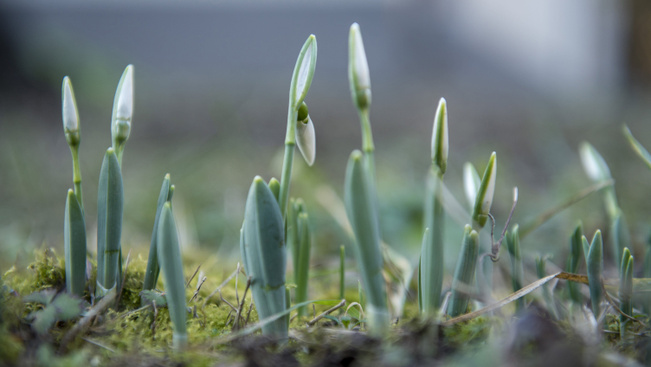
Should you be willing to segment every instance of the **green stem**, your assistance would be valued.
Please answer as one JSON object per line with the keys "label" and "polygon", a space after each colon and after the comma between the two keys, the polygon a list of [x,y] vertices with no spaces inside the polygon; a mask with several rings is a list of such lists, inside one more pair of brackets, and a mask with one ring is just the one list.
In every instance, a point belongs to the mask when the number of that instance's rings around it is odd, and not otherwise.
{"label": "green stem", "polygon": [[289,189],[293,163],[295,144],[295,134],[297,115],[297,109],[291,105],[288,108],[288,117],[285,144],[285,148],[282,172],[280,184],[279,203],[281,214],[284,220],[286,212],[289,196]]}
{"label": "green stem", "polygon": [[374,180],[375,176],[374,143],[373,138],[369,115],[369,108],[359,110],[359,115],[361,124],[362,134],[362,150],[365,156],[373,178]]}
{"label": "green stem", "polygon": [[345,248],[342,244],[340,247],[340,267],[339,271],[340,279],[340,299],[344,299],[345,297]]}
{"label": "green stem", "polygon": [[284,157],[279,198],[279,204],[281,212],[283,219],[285,218],[289,196],[289,188],[291,177],[295,145],[293,144],[286,143]]}
{"label": "green stem", "polygon": [[73,174],[74,192],[76,197],[83,213],[82,187],[81,184],[82,181],[79,160],[78,146],[71,146],[71,151],[73,163]]}

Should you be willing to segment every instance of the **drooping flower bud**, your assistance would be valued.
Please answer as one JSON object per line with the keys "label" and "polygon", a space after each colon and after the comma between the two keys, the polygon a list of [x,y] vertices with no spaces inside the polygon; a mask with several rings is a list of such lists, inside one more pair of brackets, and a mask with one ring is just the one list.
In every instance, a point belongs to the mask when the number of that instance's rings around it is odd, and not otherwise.
{"label": "drooping flower bud", "polygon": [[296,136],[297,140],[296,140],[298,148],[306,162],[310,166],[314,164],[316,150],[315,131],[313,123],[309,115],[307,105],[303,102],[300,107],[298,113]]}

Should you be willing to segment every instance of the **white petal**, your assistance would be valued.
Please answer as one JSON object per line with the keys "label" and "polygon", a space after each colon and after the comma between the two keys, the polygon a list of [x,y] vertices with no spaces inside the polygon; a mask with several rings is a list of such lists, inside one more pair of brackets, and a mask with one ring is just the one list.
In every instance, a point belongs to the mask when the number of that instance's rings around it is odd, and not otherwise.
{"label": "white petal", "polygon": [[352,35],[352,39],[353,45],[352,49],[353,53],[352,57],[353,59],[353,70],[356,89],[359,91],[364,89],[368,89],[371,87],[370,80],[370,76],[368,64],[363,41],[360,28],[358,24],[354,23],[351,27],[350,31]]}
{"label": "white petal", "polygon": [[611,178],[611,174],[607,165],[603,158],[590,143],[585,142],[580,145],[580,157],[585,171],[590,179],[597,182],[609,179]]}
{"label": "white petal", "polygon": [[478,174],[476,170],[473,165],[468,161],[464,166],[464,172],[463,176],[464,182],[464,190],[467,198],[471,207],[474,206],[475,201],[477,193],[479,189],[480,183],[480,179]]}
{"label": "white petal", "polygon": [[298,147],[305,160],[309,166],[313,165],[315,158],[316,143],[315,138],[315,131],[313,123],[310,117],[308,115],[307,123],[301,122],[297,122],[297,128],[296,132],[297,142]]}
{"label": "white petal", "polygon": [[133,82],[133,65],[128,65],[125,70],[122,76],[116,92],[117,94],[116,111],[115,118],[117,119],[126,120],[129,125],[130,125],[133,112],[133,97],[134,93]]}

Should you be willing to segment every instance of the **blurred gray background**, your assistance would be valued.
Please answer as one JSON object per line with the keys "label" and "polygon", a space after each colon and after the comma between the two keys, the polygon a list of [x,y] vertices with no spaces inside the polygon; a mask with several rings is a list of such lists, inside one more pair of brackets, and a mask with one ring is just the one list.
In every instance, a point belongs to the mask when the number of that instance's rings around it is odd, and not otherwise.
{"label": "blurred gray background", "polygon": [[[0,245],[3,265],[31,257],[31,249],[45,246],[61,247],[64,197],[71,184],[71,159],[62,131],[60,104],[61,79],[68,74],[74,86],[81,120],[82,140],[81,157],[88,226],[93,228],[96,184],[103,152],[110,144],[110,111],[118,79],[126,64],[135,64],[136,112],[124,159],[125,206],[125,246],[147,246],[161,180],[168,171],[177,187],[175,200],[185,243],[234,255],[246,192],[253,175],[280,176],[289,82],[299,49],[310,33],[317,35],[318,59],[314,82],[306,100],[317,131],[317,160],[310,169],[296,156],[293,194],[302,195],[314,210],[318,228],[337,228],[322,208],[312,189],[323,184],[341,195],[346,161],[351,151],[361,145],[358,119],[350,99],[346,70],[348,29],[354,21],[361,26],[370,67],[373,90],[371,117],[376,141],[379,184],[385,240],[408,253],[418,249],[425,174],[428,168],[432,121],[439,97],[448,99],[451,151],[446,183],[464,204],[460,182],[463,162],[472,161],[481,171],[491,151],[498,151],[499,175],[494,212],[500,223],[509,211],[512,186],[520,186],[521,200],[515,219],[524,221],[589,184],[580,165],[576,148],[583,139],[592,142],[611,165],[621,201],[639,246],[649,229],[651,174],[631,151],[620,131],[625,122],[641,142],[651,148],[651,7],[646,1],[582,0],[518,0],[396,1],[221,0],[159,1],[4,0],[0,5]],[[604,223],[605,217],[598,194],[557,218],[532,238],[530,247],[552,252],[563,246],[578,218],[584,220],[588,233]],[[346,238],[334,229],[317,234],[323,248],[337,248]]]}

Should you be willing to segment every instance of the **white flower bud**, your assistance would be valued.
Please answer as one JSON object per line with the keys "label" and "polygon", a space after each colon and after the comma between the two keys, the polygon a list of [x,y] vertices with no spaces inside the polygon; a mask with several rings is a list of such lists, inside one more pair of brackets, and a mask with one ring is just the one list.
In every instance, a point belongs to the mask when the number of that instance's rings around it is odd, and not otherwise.
{"label": "white flower bud", "polygon": [[349,80],[352,94],[355,104],[360,108],[368,108],[371,102],[371,86],[369,69],[366,55],[359,25],[357,23],[353,23],[350,28],[349,37]]}
{"label": "white flower bud", "polygon": [[583,142],[580,147],[579,151],[582,164],[586,173],[590,179],[596,182],[599,182],[610,179],[612,177],[609,169],[604,159],[590,143]]}
{"label": "white flower bud", "polygon": [[74,133],[78,131],[79,127],[79,119],[77,107],[73,89],[69,77],[65,76],[63,80],[62,87],[62,114],[64,130],[67,133]]}

